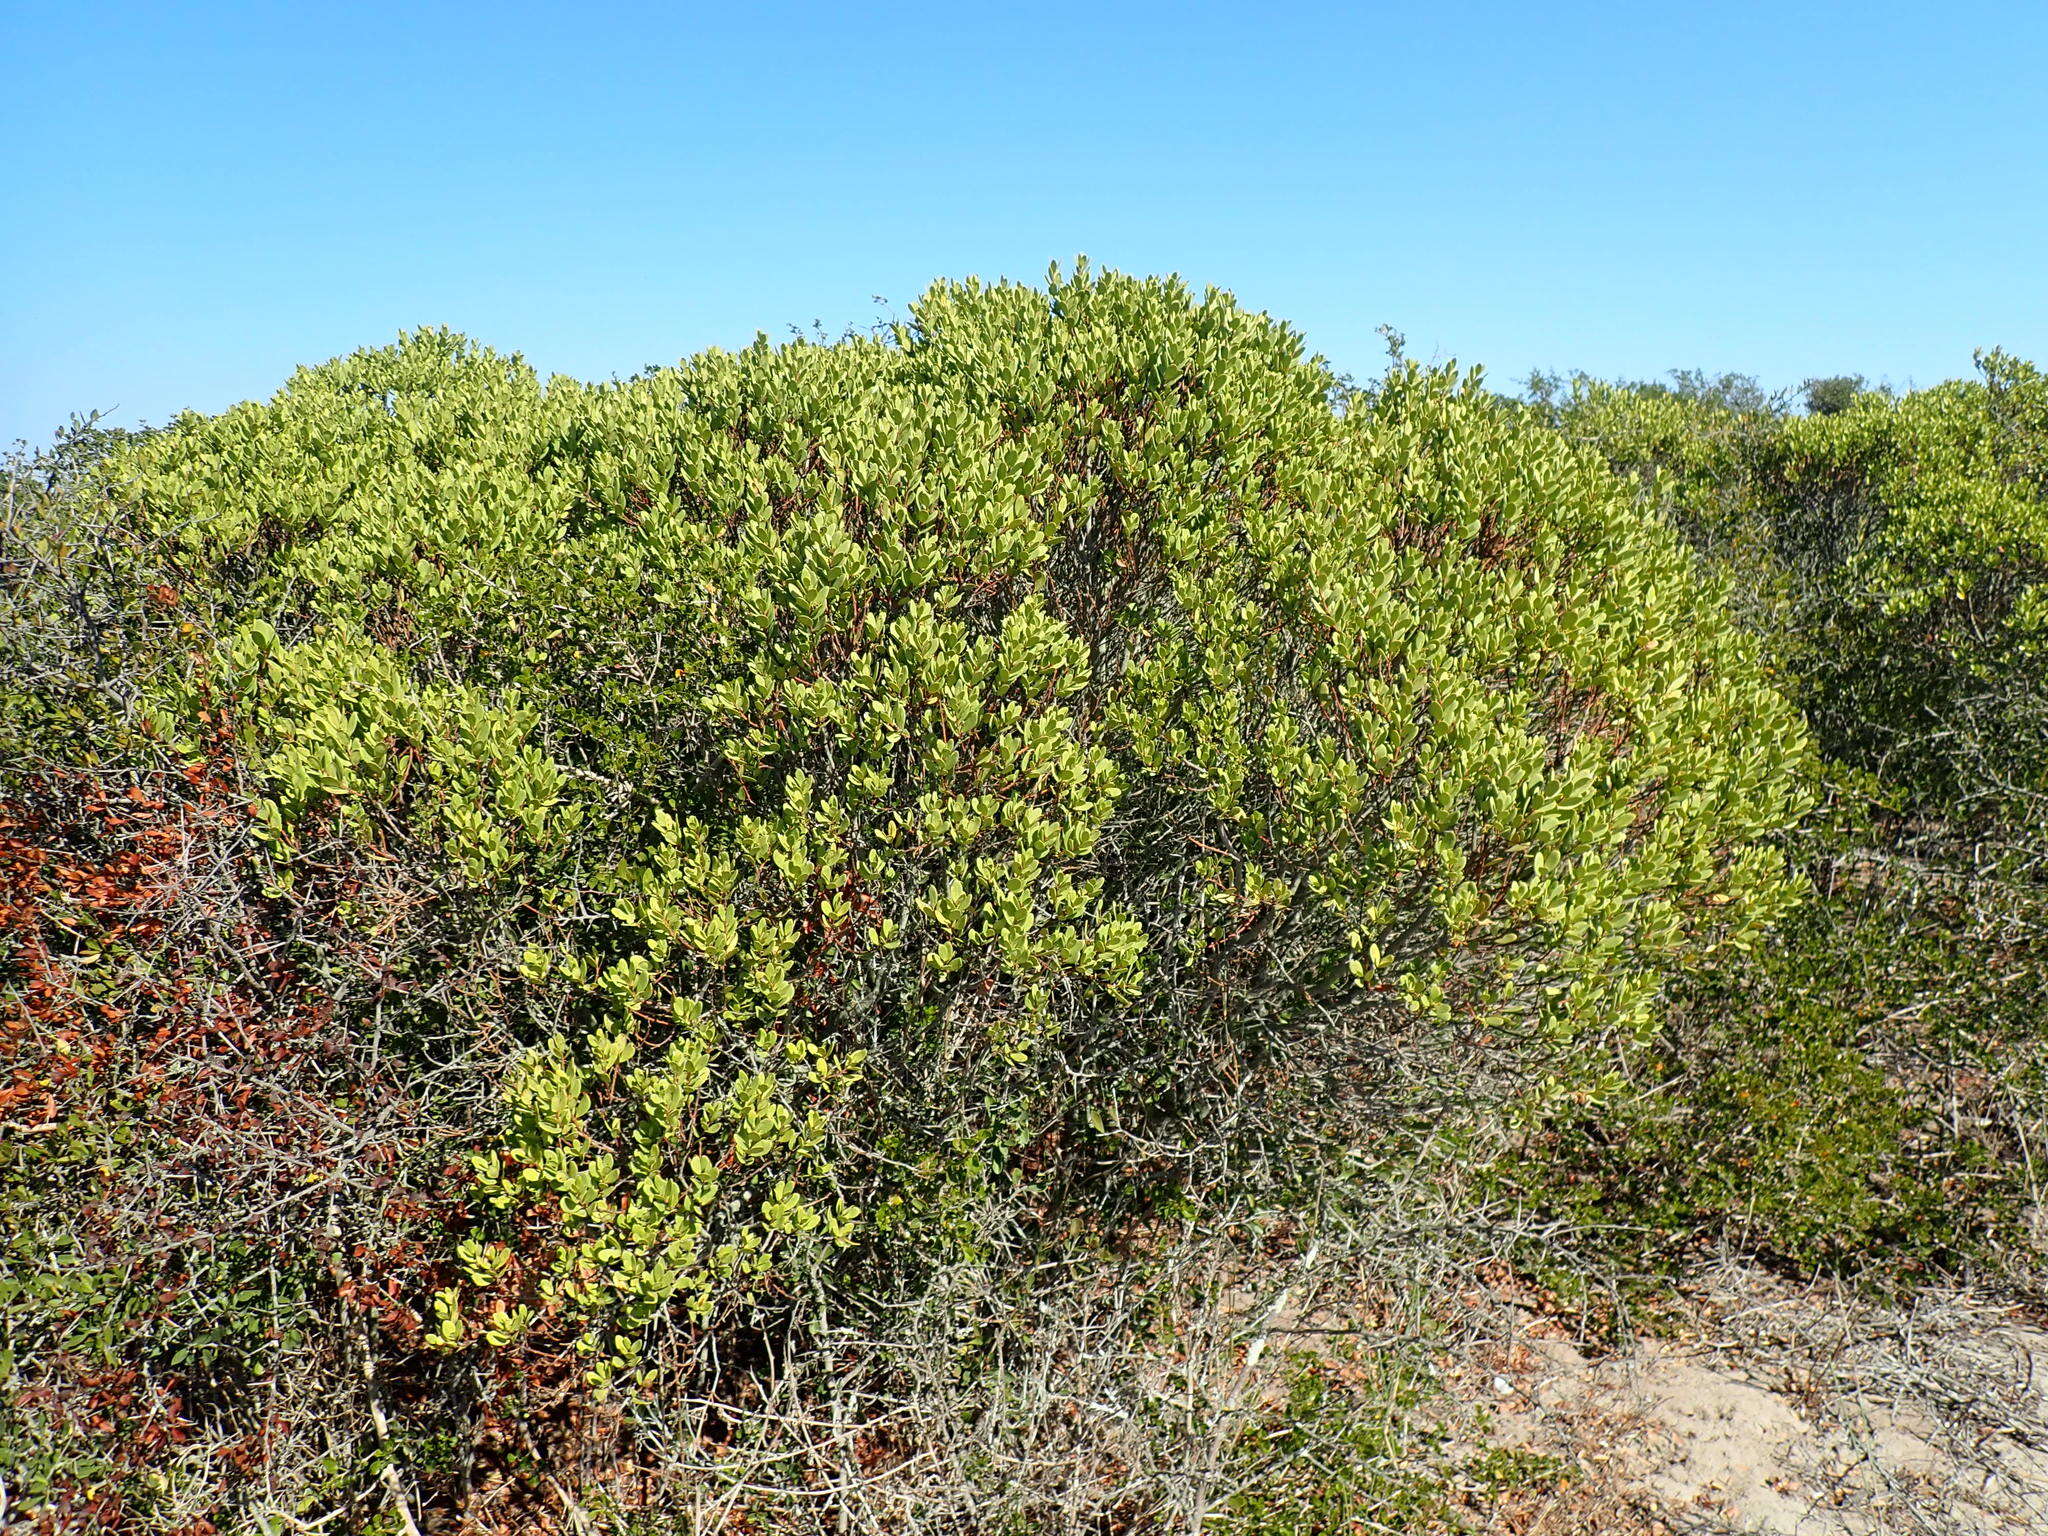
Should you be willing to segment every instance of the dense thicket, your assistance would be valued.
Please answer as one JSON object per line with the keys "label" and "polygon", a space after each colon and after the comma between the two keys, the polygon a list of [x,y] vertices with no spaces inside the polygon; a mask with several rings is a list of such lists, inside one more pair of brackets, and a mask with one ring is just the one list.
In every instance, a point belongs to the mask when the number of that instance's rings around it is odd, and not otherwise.
{"label": "dense thicket", "polygon": [[1544,381],[1538,407],[1568,437],[1596,446],[1730,583],[1736,607],[1818,735],[1817,810],[1787,843],[1816,892],[1764,951],[1679,989],[1656,1042],[1620,1050],[1631,1089],[1543,1146],[1533,1178],[1570,1181],[1571,1198],[1627,1225],[1665,1257],[1707,1235],[1734,1235],[1794,1265],[1845,1269],[1887,1286],[1961,1266],[2039,1263],[2026,1226],[2041,1197],[2038,1162],[2048,1031],[2048,522],[2048,382],[2033,366],[1996,352],[1981,357],[1980,377],[1898,397],[1848,378],[1816,381],[1799,415],[1755,391]]}
{"label": "dense thicket", "polygon": [[[1083,270],[1044,286],[940,284],[884,335],[707,354],[620,384],[580,385],[439,331],[300,371],[274,399],[16,472],[8,508],[0,731],[0,906],[9,1062],[6,1477],[51,1523],[189,1529],[633,1518],[656,1528],[860,1529],[891,1478],[890,1529],[1296,1528],[1232,1499],[1231,1456],[1273,1475],[1298,1429],[1231,1436],[1175,1297],[1315,1253],[1329,1206],[1376,1199],[1361,1170],[1415,1158],[1418,1124],[1534,1125],[1499,1179],[1552,1208],[1592,1195],[1668,1248],[1730,1225],[1801,1263],[1884,1247],[1961,1263],[2014,1221],[2022,1072],[1979,1055],[1978,1132],[1935,1136],[1934,1069],[1876,1041],[2031,1040],[2037,1020],[1995,967],[2031,964],[2042,632],[2040,378],[2000,359],[1983,383],[1790,419],[1741,389],[1557,388],[1533,407],[1409,364],[1349,398],[1292,332],[1213,293]],[[1977,990],[1922,997],[1967,962]],[[976,1490],[949,1505],[922,1469]],[[1677,1087],[1619,1096],[1631,1073]]]}

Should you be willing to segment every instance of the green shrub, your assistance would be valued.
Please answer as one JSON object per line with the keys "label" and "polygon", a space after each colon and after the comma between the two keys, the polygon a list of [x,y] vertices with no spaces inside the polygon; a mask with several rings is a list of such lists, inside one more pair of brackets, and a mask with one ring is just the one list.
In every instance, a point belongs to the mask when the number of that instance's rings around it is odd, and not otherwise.
{"label": "green shrub", "polygon": [[1594,1247],[1637,1276],[1679,1274],[1705,1251],[1725,1242],[1801,1274],[1847,1275],[1878,1289],[1900,1290],[1932,1277],[1979,1270],[1995,1255],[2026,1252],[2027,1142],[2041,1102],[2041,1043],[2048,1020],[2039,974],[2019,977],[1982,926],[1959,920],[1953,892],[1914,891],[1890,880],[1843,886],[1808,903],[1755,952],[1679,982],[1655,1038],[1615,1043],[1615,1079],[1577,1100],[1560,1095],[1498,1174],[1508,1186],[1595,1237]]}
{"label": "green shrub", "polygon": [[[1804,669],[1810,712],[1831,752],[1909,795],[1919,808],[1952,821],[2038,829],[2048,796],[2048,564],[2048,382],[2033,366],[1994,352],[1984,358],[1982,380],[1947,384],[1898,400],[1866,394],[1841,413],[1788,424],[1769,488],[1784,505],[1802,511],[1858,508],[1859,536],[1816,597]],[[2048,856],[2048,840],[2033,838],[2032,857]]]}
{"label": "green shrub", "polygon": [[1980,357],[1982,377],[1901,396],[1856,391],[1833,409],[1798,418],[1578,378],[1568,390],[1551,380],[1539,394],[1540,415],[1574,441],[1592,444],[1735,585],[1743,609],[1834,756],[1945,820],[1989,814],[2014,827],[2039,821],[2048,713],[2043,687],[2048,596],[2048,384],[2035,366],[1995,351]]}
{"label": "green shrub", "polygon": [[435,331],[299,373],[272,402],[180,421],[113,459],[100,484],[164,548],[195,634],[145,691],[146,727],[186,754],[222,728],[249,775],[274,898],[332,910],[337,948],[375,957],[354,1029],[443,1124],[481,1081],[501,1110],[458,1145],[458,1184],[406,1238],[441,1259],[384,1287],[418,1323],[379,1335],[392,1357],[454,1355],[509,1394],[560,1374],[649,1403],[683,1384],[696,1342],[775,1315],[826,1317],[1019,1241],[1095,1242],[1144,1213],[1195,1214],[1215,1181],[1328,1137],[1357,1141],[1390,1115],[1385,1059],[1401,1044],[1453,1089],[1462,1039],[1520,1040],[1532,1064],[1586,1031],[1644,1027],[1670,963],[1755,930],[1791,893],[1769,836],[1795,816],[1803,731],[1686,555],[1596,459],[1503,409],[1470,378],[1405,366],[1346,412],[1294,333],[1214,292],[1082,270],[1046,286],[940,284],[887,339],[714,352],[631,382],[586,387]]}
{"label": "green shrub", "polygon": [[1833,415],[1849,408],[1860,394],[1867,392],[1866,380],[1860,374],[1810,378],[1801,385],[1801,400],[1808,415]]}
{"label": "green shrub", "polygon": [[1817,894],[1765,947],[1677,987],[1654,1048],[1618,1041],[1614,1059],[1631,1092],[1555,1120],[1513,1177],[1601,1224],[1637,1259],[1729,1235],[1800,1268],[1848,1270],[1885,1286],[1983,1264],[2030,1265],[2019,1216],[2040,1193],[2028,1149],[2040,1126],[2048,1042],[2048,842],[2040,834],[2048,789],[2048,658],[2041,618],[2048,564],[2048,393],[2033,367],[1996,353],[1983,357],[1983,377],[1898,398],[1861,390],[1803,417],[1731,412],[1582,381],[1567,399],[1550,390],[1547,417],[1571,438],[1594,441],[1735,588],[1744,620],[1765,641],[1769,665],[1807,714],[1825,751],[1819,807],[1788,846]]}

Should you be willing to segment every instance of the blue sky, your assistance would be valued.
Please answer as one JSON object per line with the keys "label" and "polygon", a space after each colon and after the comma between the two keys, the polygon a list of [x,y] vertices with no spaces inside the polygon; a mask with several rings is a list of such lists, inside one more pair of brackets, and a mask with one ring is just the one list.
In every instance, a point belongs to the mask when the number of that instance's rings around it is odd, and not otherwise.
{"label": "blue sky", "polygon": [[1682,366],[1752,371],[1774,386],[1841,370],[1922,383],[1967,371],[1977,345],[2048,355],[2048,2],[1911,3],[1164,5],[491,4],[13,4],[0,132],[14,149],[0,262],[0,440],[43,437],[71,411],[101,407],[126,422],[268,394],[294,365],[445,323],[558,371],[596,378],[802,323],[867,323],[938,275],[1039,276],[1055,258],[1182,274],[1293,321],[1341,368],[1375,369],[1381,322],[1404,330],[1412,353],[1484,363],[1498,380],[1541,366],[1643,376]]}

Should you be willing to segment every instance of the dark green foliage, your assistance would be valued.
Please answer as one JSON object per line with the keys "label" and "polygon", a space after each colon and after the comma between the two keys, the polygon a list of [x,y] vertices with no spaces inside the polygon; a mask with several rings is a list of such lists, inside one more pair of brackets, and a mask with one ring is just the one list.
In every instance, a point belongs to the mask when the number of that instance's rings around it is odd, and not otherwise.
{"label": "dark green foliage", "polygon": [[1861,374],[1807,379],[1801,387],[1803,404],[1808,414],[1821,416],[1837,414],[1851,407],[1857,395],[1865,391],[1866,382]]}
{"label": "dark green foliage", "polygon": [[2040,1044],[2048,1025],[2039,975],[2012,977],[2013,957],[1958,915],[1954,896],[1913,890],[1850,857],[1818,872],[1839,881],[1786,922],[1758,953],[1679,984],[1655,1040],[1617,1046],[1621,1083],[1583,1103],[1559,1103],[1503,1171],[1512,1186],[1580,1219],[1636,1272],[1680,1270],[1706,1246],[1727,1241],[1802,1273],[1847,1274],[1887,1290],[1981,1266],[1990,1255],[2025,1253],[2031,1119],[2041,1101]]}

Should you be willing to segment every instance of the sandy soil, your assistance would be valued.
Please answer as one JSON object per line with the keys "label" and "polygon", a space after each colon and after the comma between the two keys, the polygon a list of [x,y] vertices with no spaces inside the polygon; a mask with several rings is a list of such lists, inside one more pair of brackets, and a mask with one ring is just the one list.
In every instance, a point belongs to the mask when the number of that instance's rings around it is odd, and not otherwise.
{"label": "sandy soil", "polygon": [[1529,1309],[1510,1309],[1510,1326],[1476,1351],[1459,1385],[1488,1441],[1558,1457],[1579,1472],[1565,1489],[1505,1513],[1500,1529],[1530,1532],[1766,1533],[1770,1536],[1855,1536],[1893,1532],[1924,1536],[2013,1536],[2048,1532],[2048,1329],[2011,1307],[1962,1292],[1922,1299],[1909,1310],[1888,1309],[1825,1292],[1791,1290],[1759,1274],[1731,1268],[1711,1278],[1690,1329],[1603,1355],[1574,1340],[1564,1321]]}

